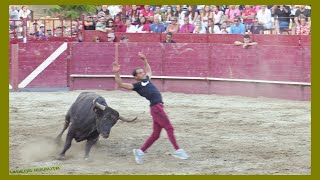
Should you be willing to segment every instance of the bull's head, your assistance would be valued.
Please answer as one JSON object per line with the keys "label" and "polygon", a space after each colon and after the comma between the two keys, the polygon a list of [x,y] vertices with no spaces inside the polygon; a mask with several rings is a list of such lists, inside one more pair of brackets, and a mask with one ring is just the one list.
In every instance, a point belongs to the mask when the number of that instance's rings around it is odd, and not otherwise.
{"label": "bull's head", "polygon": [[101,136],[105,138],[109,137],[109,136],[111,129],[116,123],[119,119],[123,121],[130,122],[134,121],[138,118],[135,118],[131,120],[129,120],[119,115],[119,113],[115,110],[109,107],[105,101],[105,99],[101,97],[98,97],[93,100],[94,109],[93,107],[93,109],[97,115],[96,118],[96,124],[97,130]]}

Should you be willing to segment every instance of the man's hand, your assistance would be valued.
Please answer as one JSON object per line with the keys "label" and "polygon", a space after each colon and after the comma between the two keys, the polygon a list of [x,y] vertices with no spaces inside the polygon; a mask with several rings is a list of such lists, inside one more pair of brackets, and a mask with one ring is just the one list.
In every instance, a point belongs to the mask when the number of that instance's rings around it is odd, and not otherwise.
{"label": "man's hand", "polygon": [[112,72],[115,73],[119,73],[120,69],[120,65],[116,62],[113,62],[112,67]]}
{"label": "man's hand", "polygon": [[141,60],[145,61],[146,60],[146,56],[141,52],[139,52],[138,55],[139,56]]}

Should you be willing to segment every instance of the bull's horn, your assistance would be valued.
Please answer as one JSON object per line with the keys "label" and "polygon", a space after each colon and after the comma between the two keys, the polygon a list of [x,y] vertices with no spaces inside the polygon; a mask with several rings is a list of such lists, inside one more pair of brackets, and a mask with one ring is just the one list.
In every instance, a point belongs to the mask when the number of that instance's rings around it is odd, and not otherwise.
{"label": "bull's horn", "polygon": [[94,105],[100,109],[103,110],[105,110],[106,106],[103,105],[97,102],[96,101],[97,98],[93,100]]}
{"label": "bull's horn", "polygon": [[137,120],[138,117],[133,118],[135,119],[130,120],[120,115],[119,114],[119,119],[126,122],[132,122],[136,120]]}

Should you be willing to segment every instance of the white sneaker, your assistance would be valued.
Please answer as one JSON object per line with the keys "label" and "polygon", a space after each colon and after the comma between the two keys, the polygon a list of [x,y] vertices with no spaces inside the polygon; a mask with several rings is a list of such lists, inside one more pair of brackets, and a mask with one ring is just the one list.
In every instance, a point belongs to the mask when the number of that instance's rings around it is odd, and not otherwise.
{"label": "white sneaker", "polygon": [[175,157],[181,159],[188,159],[190,156],[182,149],[178,149],[178,151],[177,149],[173,155]]}
{"label": "white sneaker", "polygon": [[135,157],[135,160],[137,164],[143,164],[143,160],[142,159],[144,155],[144,152],[140,149],[133,149],[133,153]]}

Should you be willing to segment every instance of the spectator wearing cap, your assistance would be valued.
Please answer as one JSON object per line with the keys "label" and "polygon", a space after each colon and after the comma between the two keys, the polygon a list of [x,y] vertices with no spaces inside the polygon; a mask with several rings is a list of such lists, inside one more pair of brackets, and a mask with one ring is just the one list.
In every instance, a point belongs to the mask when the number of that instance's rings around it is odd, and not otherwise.
{"label": "spectator wearing cap", "polygon": [[279,5],[280,6],[274,5],[272,8],[272,16],[274,17],[275,21],[274,20],[275,25],[275,29],[277,34],[281,34],[281,32],[280,32],[282,29],[289,28],[290,18],[291,11],[289,6]]}
{"label": "spectator wearing cap", "polygon": [[172,35],[174,35],[170,32],[169,31],[166,35],[166,40],[162,42],[165,43],[176,43],[176,42],[172,40]]}
{"label": "spectator wearing cap", "polygon": [[261,23],[260,25],[258,18],[256,17],[253,22],[253,26],[251,26],[250,30],[252,34],[263,34],[264,32],[264,27]]}
{"label": "spectator wearing cap", "polygon": [[239,41],[235,41],[234,44],[237,45],[242,45],[243,48],[248,48],[248,47],[253,45],[257,45],[259,43],[253,42],[251,41],[250,36],[251,35],[245,34],[243,37],[243,42]]}
{"label": "spectator wearing cap", "polygon": [[194,25],[189,23],[189,17],[185,17],[184,19],[184,23],[181,27],[179,31],[179,33],[193,33],[194,29],[195,29]]}
{"label": "spectator wearing cap", "polygon": [[271,11],[269,9],[268,10],[266,5],[261,5],[261,9],[257,12],[257,18],[259,22],[259,24],[264,25],[262,26],[266,29],[271,29],[272,27]]}
{"label": "spectator wearing cap", "polygon": [[141,18],[140,16],[140,24],[139,24],[136,26],[138,34],[139,33],[149,33],[151,30],[149,24],[146,23],[146,19],[143,15]]}
{"label": "spectator wearing cap", "polygon": [[45,37],[45,27],[42,23],[39,27],[39,30],[37,34],[35,35],[38,37]]}
{"label": "spectator wearing cap", "polygon": [[244,24],[242,22],[241,24],[240,18],[235,18],[233,23],[230,27],[230,34],[244,34],[246,32],[246,28]]}
{"label": "spectator wearing cap", "polygon": [[165,27],[162,23],[158,22],[161,20],[159,20],[159,16],[157,15],[154,16],[154,20],[153,24],[150,25],[151,32],[154,33],[160,33],[165,32]]}
{"label": "spectator wearing cap", "polygon": [[166,32],[177,33],[179,30],[179,25],[177,23],[177,17],[172,17],[171,20],[171,24],[168,25],[166,29]]}
{"label": "spectator wearing cap", "polygon": [[302,13],[299,17],[298,22],[300,24],[296,27],[296,31],[295,34],[298,35],[310,35],[310,24],[307,23],[307,17],[305,17]]}
{"label": "spectator wearing cap", "polygon": [[256,13],[255,11],[256,10],[252,8],[251,5],[245,5],[245,9],[242,12],[241,18],[243,19],[243,22],[246,27],[246,29],[248,29],[252,26],[254,17]]}

